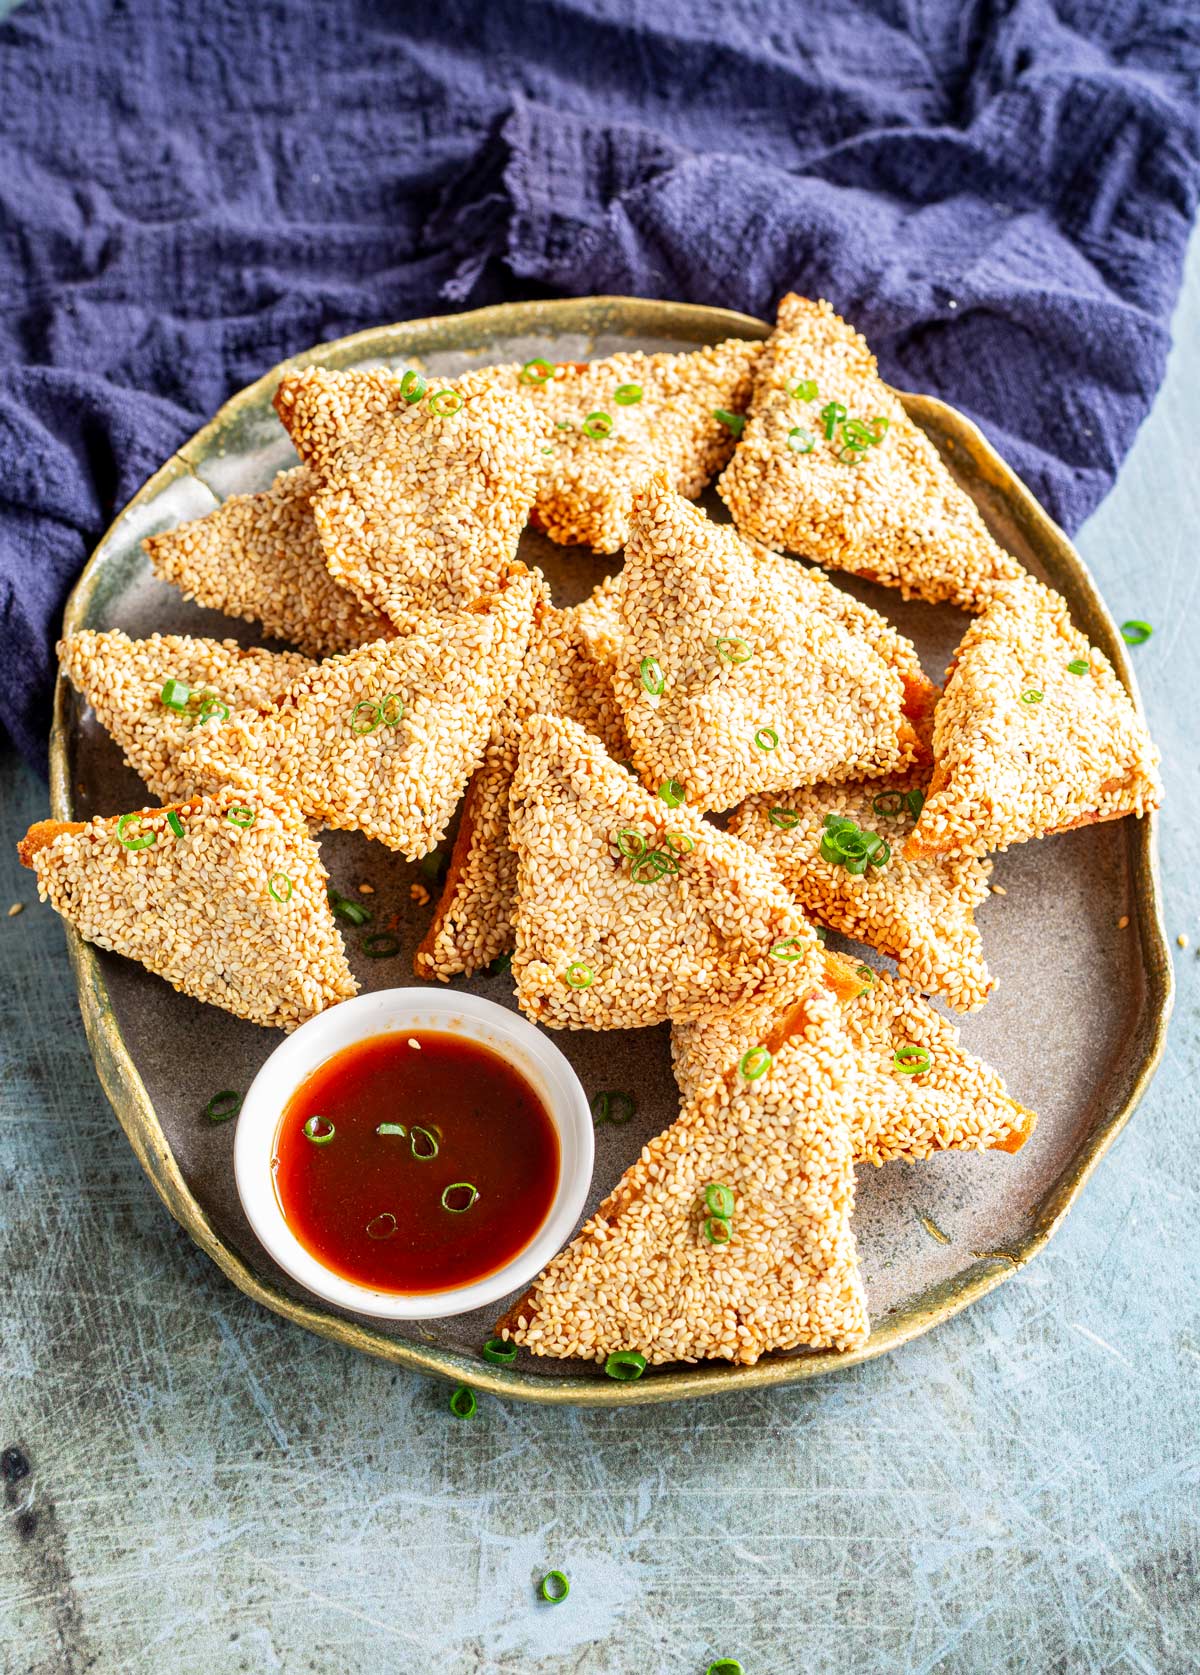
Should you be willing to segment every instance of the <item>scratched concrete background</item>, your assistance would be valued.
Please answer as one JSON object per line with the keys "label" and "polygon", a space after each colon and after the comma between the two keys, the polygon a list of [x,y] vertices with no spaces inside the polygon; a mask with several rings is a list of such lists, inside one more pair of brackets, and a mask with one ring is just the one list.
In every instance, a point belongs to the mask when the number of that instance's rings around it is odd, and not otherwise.
{"label": "scratched concrete background", "polygon": [[[60,927],[14,862],[11,840],[46,811],[45,789],[10,759],[0,769],[0,1485],[0,1655],[6,1675],[92,1670],[190,1675],[392,1669],[532,1675],[700,1675],[718,1654],[740,1657],[748,1675],[843,1675],[1111,1671],[1164,1675],[1200,1669],[1200,1251],[1196,1157],[1200,911],[1200,728],[1195,697],[1200,492],[1195,391],[1200,387],[1200,239],[1194,244],[1168,381],[1114,492],[1079,541],[1117,617],[1145,616],[1158,631],[1134,658],[1168,776],[1163,873],[1180,990],[1171,1044],[1155,1085],[1047,1254],[981,1304],[893,1357],[808,1386],[693,1405],[603,1413],[482,1404],[469,1425],[447,1415],[447,1389],[317,1340],[252,1305],[224,1281],[166,1216],[132,1156],[96,1083],[80,1025]],[[558,1608],[536,1601],[535,1581],[552,1566],[568,1572],[573,1591]]]}

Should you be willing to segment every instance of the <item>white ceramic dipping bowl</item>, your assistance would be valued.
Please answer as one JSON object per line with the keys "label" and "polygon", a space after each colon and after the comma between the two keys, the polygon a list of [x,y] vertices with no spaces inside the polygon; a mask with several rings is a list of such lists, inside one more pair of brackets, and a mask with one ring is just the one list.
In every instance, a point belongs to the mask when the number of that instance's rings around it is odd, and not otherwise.
{"label": "white ceramic dipping bowl", "polygon": [[[365,994],[331,1008],[306,1022],[276,1048],[254,1079],[238,1115],[234,1155],[236,1184],[242,1207],[259,1240],[278,1265],[309,1291],[340,1308],[379,1318],[405,1320],[452,1316],[486,1306],[527,1285],[569,1238],[584,1207],[592,1174],[594,1150],[592,1117],[584,1091],[571,1065],[551,1040],[518,1015],[475,995],[418,988],[399,988]],[[433,1292],[399,1293],[374,1290],[328,1270],[303,1246],[288,1226],[277,1198],[272,1169],[278,1128],[288,1101],[310,1074],[333,1055],[362,1040],[391,1033],[407,1036],[423,1030],[453,1035],[480,1043],[516,1067],[537,1092],[556,1130],[560,1151],[558,1183],[549,1214],[528,1245],[503,1266],[472,1283]],[[498,1114],[496,1144],[504,1144],[503,1119]]]}

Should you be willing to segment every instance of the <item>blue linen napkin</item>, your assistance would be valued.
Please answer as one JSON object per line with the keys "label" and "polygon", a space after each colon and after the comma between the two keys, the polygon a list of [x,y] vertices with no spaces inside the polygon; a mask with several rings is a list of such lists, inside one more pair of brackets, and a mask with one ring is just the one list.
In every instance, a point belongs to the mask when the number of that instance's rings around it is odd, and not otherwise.
{"label": "blue linen napkin", "polygon": [[230,394],[286,354],[371,324],[523,296],[620,292],[721,304],[769,317],[785,289],[825,296],[866,333],[893,383],[937,393],[974,416],[1063,525],[1076,527],[1107,490],[1160,381],[1200,171],[1200,13],[1190,0],[548,0],[525,4],[456,0],[420,7],[373,0],[272,0],[180,6],[173,0],[26,0],[0,28],[0,722],[30,761],[44,763],[56,634],[66,593],[114,509]]}

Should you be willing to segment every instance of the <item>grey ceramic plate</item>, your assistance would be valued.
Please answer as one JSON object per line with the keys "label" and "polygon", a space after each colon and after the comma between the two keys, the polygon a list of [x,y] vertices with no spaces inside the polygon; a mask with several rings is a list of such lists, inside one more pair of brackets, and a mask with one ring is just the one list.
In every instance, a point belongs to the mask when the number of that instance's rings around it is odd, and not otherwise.
{"label": "grey ceramic plate", "polygon": [[[1032,1139],[1019,1154],[945,1154],[925,1163],[860,1170],[856,1226],[875,1330],[853,1355],[805,1352],[769,1357],[750,1369],[718,1365],[658,1369],[636,1384],[613,1383],[594,1367],[520,1359],[511,1370],[483,1363],[477,1353],[497,1313],[392,1327],[337,1313],[299,1289],[265,1256],[240,1212],[232,1175],[233,1124],[214,1128],[200,1112],[217,1087],[246,1087],[279,1037],[179,995],[134,964],[70,939],[83,1014],[101,1079],[135,1151],[170,1210],[237,1286],[307,1328],[400,1363],[522,1399],[603,1403],[652,1401],[799,1380],[881,1353],[928,1329],[1009,1277],[1047,1241],[1136,1103],[1161,1053],[1171,998],[1171,970],[1158,903],[1153,823],[1130,820],[1073,832],[999,857],[994,878],[1008,894],[988,899],[978,915],[999,989],[984,1011],[963,1023],[964,1043],[999,1066],[1015,1096],[1042,1115]],[[138,544],[143,536],[208,511],[230,492],[259,489],[295,458],[270,406],[279,368],[237,396],[142,489],[106,534],[69,601],[65,627],[216,634],[254,643],[252,628],[193,606],[152,576]],[[722,310],[617,297],[515,305],[378,329],[318,348],[299,360],[339,367],[418,364],[441,376],[492,360],[581,359],[624,348],[685,349],[732,335],[761,339],[766,325]],[[1068,598],[1077,621],[1133,686],[1125,648],[1080,558],[967,419],[928,397],[903,398],[1006,547]],[[640,1110],[630,1126],[599,1130],[593,1206],[646,1141],[677,1114],[665,1028],[617,1035],[557,1035],[587,1086],[635,1088]],[[59,686],[52,743],[52,806],[61,820],[116,813],[145,803],[143,786],[65,681]],[[380,920],[399,912],[406,948],[394,962],[351,959],[365,988],[411,982],[410,955],[432,912],[411,902],[414,868],[352,834],[325,834],[320,843],[333,881],[347,890],[370,881]],[[892,591],[848,583],[917,642],[929,673],[940,680],[966,620],[952,609],[902,603]],[[558,602],[575,602],[617,563],[554,547],[529,531],[521,556],[544,567]],[[509,978],[480,979],[466,987],[512,1005]]]}

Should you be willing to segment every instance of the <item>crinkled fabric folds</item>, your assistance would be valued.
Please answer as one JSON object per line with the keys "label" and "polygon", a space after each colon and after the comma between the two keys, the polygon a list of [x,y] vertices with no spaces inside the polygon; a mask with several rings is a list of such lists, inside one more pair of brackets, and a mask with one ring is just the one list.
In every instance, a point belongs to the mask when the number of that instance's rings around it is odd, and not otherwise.
{"label": "crinkled fabric folds", "polygon": [[826,297],[866,333],[893,383],[938,394],[973,415],[1064,526],[1075,528],[1106,491],[1161,378],[1200,168],[1200,12],[1190,0],[556,0],[388,5],[368,0],[25,0],[0,28],[0,722],[30,761],[44,762],[56,634],[66,593],[114,510],[231,393],[288,353],[372,324],[525,296],[611,292],[716,303],[768,317],[785,289]]}

